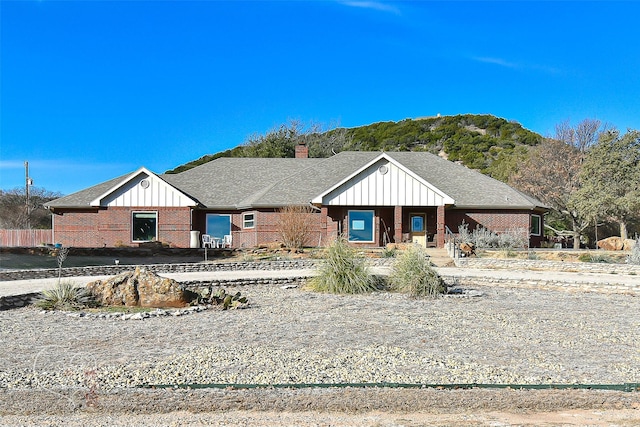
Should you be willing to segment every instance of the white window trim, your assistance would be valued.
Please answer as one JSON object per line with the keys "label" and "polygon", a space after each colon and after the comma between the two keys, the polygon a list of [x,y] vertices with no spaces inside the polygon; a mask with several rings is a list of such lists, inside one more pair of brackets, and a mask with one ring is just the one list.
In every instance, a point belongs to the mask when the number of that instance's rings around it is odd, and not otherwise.
{"label": "white window trim", "polygon": [[534,233],[532,231],[531,234],[533,236],[541,236],[542,234],[542,216],[537,214],[531,214],[531,229],[533,229],[533,224],[534,218],[535,216],[538,220],[538,233]]}
{"label": "white window trim", "polygon": [[[255,212],[246,212],[248,213],[243,213],[243,220],[242,225],[243,223],[243,229],[254,229],[256,226],[256,222],[257,216]],[[249,221],[253,224],[250,226],[246,225],[248,221],[246,217],[250,215],[253,216],[253,219]]]}
{"label": "white window trim", "polygon": [[137,214],[148,213],[146,214],[154,213],[156,218],[155,224],[155,241],[159,240],[159,215],[158,211],[151,211],[137,210],[131,212],[131,243],[141,243],[154,241],[154,240],[134,240],[134,232],[133,225],[134,215]]}
{"label": "white window trim", "polygon": [[347,214],[348,224],[348,231],[347,236],[351,235],[351,223],[350,216],[351,212],[368,212],[372,213],[372,240],[368,241],[362,240],[352,240],[348,239],[349,242],[356,243],[374,243],[376,238],[375,221],[375,210],[368,210],[364,209],[360,210],[356,209],[351,209],[353,210],[348,210],[348,216]]}

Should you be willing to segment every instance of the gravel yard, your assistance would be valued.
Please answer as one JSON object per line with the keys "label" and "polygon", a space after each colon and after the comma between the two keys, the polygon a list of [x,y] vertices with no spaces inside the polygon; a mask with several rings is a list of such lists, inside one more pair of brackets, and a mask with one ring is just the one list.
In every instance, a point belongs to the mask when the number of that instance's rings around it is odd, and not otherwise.
{"label": "gravel yard", "polygon": [[[444,384],[460,383],[541,384],[615,384],[640,382],[640,299],[632,296],[500,288],[478,288],[482,297],[445,296],[434,300],[414,300],[400,294],[384,293],[361,296],[335,296],[270,286],[238,288],[250,300],[250,309],[227,311],[213,309],[187,315],[130,320],[71,317],[61,313],[43,313],[32,307],[0,312],[0,414],[39,413],[37,409],[20,395],[49,396],[46,411],[60,412],[93,404],[106,405],[110,398],[128,392],[122,389],[147,384],[202,383],[353,383],[374,382]],[[618,393],[620,399],[612,407],[637,409],[638,393]],[[423,390],[407,390],[406,395],[428,393]],[[131,396],[153,393],[132,389]],[[158,390],[158,396],[175,392]],[[283,392],[272,388],[271,395]],[[173,410],[187,409],[177,404]]]}

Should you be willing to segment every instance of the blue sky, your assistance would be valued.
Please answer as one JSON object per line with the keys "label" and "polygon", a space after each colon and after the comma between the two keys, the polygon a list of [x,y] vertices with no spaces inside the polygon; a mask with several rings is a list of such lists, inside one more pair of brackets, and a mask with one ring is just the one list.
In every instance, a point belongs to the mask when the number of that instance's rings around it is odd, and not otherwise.
{"label": "blue sky", "polygon": [[348,127],[442,114],[486,113],[517,121],[539,134],[551,135],[557,122],[595,118],[621,129],[640,129],[640,37],[637,30],[640,2],[567,2],[293,1],[4,1],[0,1],[1,36],[0,189],[24,187],[24,161],[28,161],[35,186],[68,194],[145,166],[158,174],[194,159],[240,145],[252,135],[262,134],[292,119],[332,127]]}

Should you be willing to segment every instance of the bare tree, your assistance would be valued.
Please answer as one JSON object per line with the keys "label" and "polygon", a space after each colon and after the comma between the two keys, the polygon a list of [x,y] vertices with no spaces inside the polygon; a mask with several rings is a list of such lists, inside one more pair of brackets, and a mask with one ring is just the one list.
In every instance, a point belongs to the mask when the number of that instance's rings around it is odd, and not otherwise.
{"label": "bare tree", "polygon": [[585,119],[572,128],[569,120],[566,120],[556,125],[555,130],[556,133],[554,139],[561,141],[577,149],[579,152],[584,154],[588,149],[598,141],[599,135],[603,132],[606,127],[597,119]]}
{"label": "bare tree", "polygon": [[565,121],[556,125],[556,134],[554,138],[545,138],[542,143],[530,150],[528,157],[519,168],[518,172],[509,178],[509,183],[519,189],[536,197],[553,209],[570,225],[571,231],[555,229],[548,224],[544,225],[560,236],[573,236],[574,248],[579,249],[582,234],[592,223],[572,202],[572,197],[580,188],[581,184],[579,175],[588,149],[597,142],[601,129],[600,121],[586,118],[575,127],[571,126],[569,121]]}
{"label": "bare tree", "polygon": [[574,237],[574,248],[579,248],[581,234],[589,224],[581,219],[579,213],[569,207],[569,203],[571,196],[579,187],[578,175],[580,168],[581,153],[573,147],[557,139],[545,139],[542,143],[531,150],[528,158],[516,174],[512,175],[509,180],[510,184],[523,191],[536,197],[553,209],[557,211],[571,223],[572,231],[567,233],[560,230],[554,230],[558,235],[566,234]]}
{"label": "bare tree", "polygon": [[62,196],[61,194],[48,191],[42,188],[31,188],[28,206],[24,187],[6,191],[0,190],[0,228],[13,229],[25,229],[30,227],[41,229],[51,228],[51,222],[50,213],[42,206],[46,202]]}
{"label": "bare tree", "polygon": [[292,205],[281,208],[279,212],[279,220],[278,229],[283,243],[287,248],[297,250],[302,249],[311,237],[313,215],[315,211],[311,206],[305,205]]}

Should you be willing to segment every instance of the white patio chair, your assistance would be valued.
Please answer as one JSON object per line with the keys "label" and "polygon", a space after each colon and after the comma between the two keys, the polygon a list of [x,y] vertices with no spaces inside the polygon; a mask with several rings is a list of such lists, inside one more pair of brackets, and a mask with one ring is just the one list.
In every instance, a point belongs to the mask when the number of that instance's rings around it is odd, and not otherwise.
{"label": "white patio chair", "polygon": [[211,248],[213,247],[213,243],[210,235],[206,234],[203,234],[202,237],[202,247],[205,248],[207,247]]}
{"label": "white patio chair", "polygon": [[224,235],[221,243],[221,247],[224,248],[231,247],[232,243],[232,235]]}

